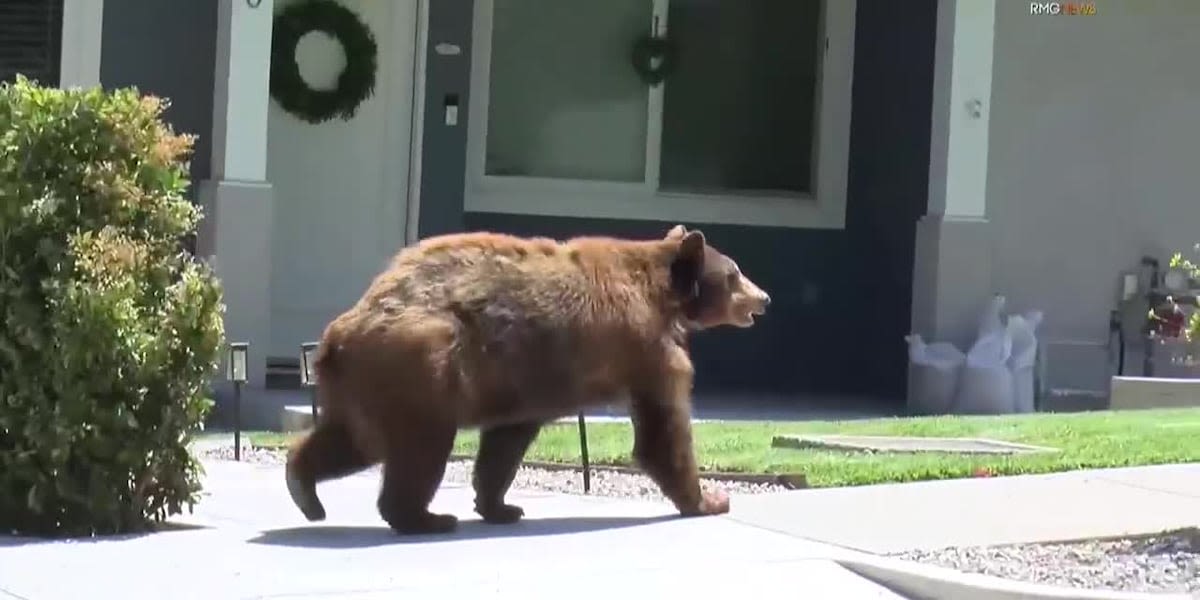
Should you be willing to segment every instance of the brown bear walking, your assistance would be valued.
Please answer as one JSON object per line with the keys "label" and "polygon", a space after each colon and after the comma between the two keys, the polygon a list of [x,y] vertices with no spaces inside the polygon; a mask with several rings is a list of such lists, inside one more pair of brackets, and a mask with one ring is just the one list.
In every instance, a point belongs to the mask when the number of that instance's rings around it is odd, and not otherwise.
{"label": "brown bear walking", "polygon": [[546,422],[627,396],[634,429],[633,456],[684,516],[728,512],[728,495],[701,490],[692,445],[689,406],[694,371],[686,348],[686,331],[725,325],[749,327],[769,303],[768,295],[744,276],[733,261],[707,244],[702,232],[676,226],[661,240],[628,240],[593,237],[558,241],[485,233],[453,234],[426,239],[400,252],[353,306],[326,327],[315,364],[322,414],[315,429],[291,448],[286,469],[287,489],[308,520],[322,520],[325,515],[315,484],[383,463],[383,480],[377,506],[382,518],[398,533],[445,533],[457,527],[456,517],[428,512],[459,428],[480,427],[480,445],[474,469],[475,510],[488,523],[510,523],[522,518],[524,510],[503,501],[526,450]]}

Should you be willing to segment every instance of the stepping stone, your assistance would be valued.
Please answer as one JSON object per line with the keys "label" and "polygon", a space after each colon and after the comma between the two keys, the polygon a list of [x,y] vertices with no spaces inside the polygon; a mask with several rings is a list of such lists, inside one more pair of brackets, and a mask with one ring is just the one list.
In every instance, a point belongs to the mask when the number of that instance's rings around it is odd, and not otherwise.
{"label": "stepping stone", "polygon": [[773,438],[771,446],[780,448],[837,450],[861,452],[919,453],[924,452],[955,454],[997,454],[1006,455],[1045,452],[1058,452],[1056,448],[1036,446],[979,438],[906,437],[900,436],[811,435],[778,435]]}

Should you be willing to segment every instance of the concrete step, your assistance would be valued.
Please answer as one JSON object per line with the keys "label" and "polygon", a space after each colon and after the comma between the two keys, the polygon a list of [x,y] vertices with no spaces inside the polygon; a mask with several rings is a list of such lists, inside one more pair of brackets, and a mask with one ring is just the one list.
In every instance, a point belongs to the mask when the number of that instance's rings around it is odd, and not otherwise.
{"label": "concrete step", "polygon": [[[280,419],[281,429],[282,432],[297,432],[306,430],[312,427],[313,421],[312,408],[310,404],[289,404],[282,408]],[[318,408],[318,419],[320,415],[320,411]]]}

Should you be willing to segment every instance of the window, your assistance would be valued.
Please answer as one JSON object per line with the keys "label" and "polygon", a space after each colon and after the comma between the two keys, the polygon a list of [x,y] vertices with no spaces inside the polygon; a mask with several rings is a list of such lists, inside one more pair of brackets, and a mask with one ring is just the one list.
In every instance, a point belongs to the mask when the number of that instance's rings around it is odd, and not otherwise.
{"label": "window", "polygon": [[12,82],[19,73],[45,86],[57,86],[59,82],[62,18],[62,0],[3,0],[0,4],[0,81]]}
{"label": "window", "polygon": [[[812,227],[843,227],[844,221],[855,0],[481,0],[476,3],[466,201],[468,211]],[[633,41],[657,28],[677,45],[678,65],[662,85],[650,86],[638,77],[629,60]]]}

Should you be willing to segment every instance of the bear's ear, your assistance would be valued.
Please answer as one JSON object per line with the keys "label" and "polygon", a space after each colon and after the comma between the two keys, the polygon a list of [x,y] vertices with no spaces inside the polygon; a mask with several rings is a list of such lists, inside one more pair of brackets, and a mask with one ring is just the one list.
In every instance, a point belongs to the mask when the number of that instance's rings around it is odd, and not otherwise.
{"label": "bear's ear", "polygon": [[686,228],[681,224],[677,224],[668,231],[664,239],[669,240],[681,240],[687,232]]}
{"label": "bear's ear", "polygon": [[686,233],[679,242],[679,246],[671,266],[672,287],[686,300],[692,300],[698,297],[700,292],[700,282],[704,268],[705,246],[706,242],[703,233],[698,230],[693,230]]}
{"label": "bear's ear", "polygon": [[702,262],[706,243],[705,235],[699,230],[695,229],[687,232],[680,241],[680,255],[694,255]]}

